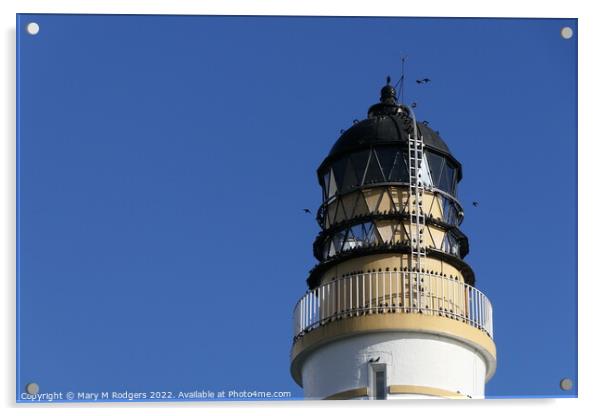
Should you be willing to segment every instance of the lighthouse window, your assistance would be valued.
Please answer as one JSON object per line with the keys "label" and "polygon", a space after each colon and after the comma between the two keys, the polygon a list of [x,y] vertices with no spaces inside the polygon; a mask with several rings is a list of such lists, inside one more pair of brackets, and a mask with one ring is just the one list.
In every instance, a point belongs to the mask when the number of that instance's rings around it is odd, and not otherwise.
{"label": "lighthouse window", "polygon": [[[325,202],[332,200],[337,195],[348,193],[361,186],[391,182],[408,183],[409,177],[407,163],[408,156],[407,151],[401,149],[397,146],[390,146],[367,150],[363,150],[352,153],[345,157],[334,161],[328,170],[322,175],[323,197]],[[451,195],[456,195],[457,169],[446,157],[425,149],[420,170],[420,179],[425,186],[437,188]]]}
{"label": "lighthouse window", "polygon": [[371,152],[371,153],[369,162],[366,173],[364,182],[365,184],[382,183],[384,179],[377,156],[375,151]]}
{"label": "lighthouse window", "polygon": [[[380,221],[377,226],[371,221],[354,225],[351,227],[337,232],[330,236],[325,238],[319,252],[323,260],[337,255],[343,252],[351,251],[355,249],[370,247],[377,247],[387,243],[399,243],[403,241],[407,241],[407,236],[404,231],[404,227],[397,224]],[[461,257],[462,242],[452,229],[445,232],[441,239],[437,239],[437,243],[431,243],[430,246],[436,249],[455,256]]]}
{"label": "lighthouse window", "polygon": [[449,181],[449,190],[448,192],[453,195],[455,195],[456,174],[456,170],[449,161],[446,161],[446,167],[445,167]]}
{"label": "lighthouse window", "polygon": [[331,168],[331,170],[328,176],[328,185],[327,190],[328,188],[327,195],[328,199],[334,197],[337,191],[337,187],[335,179]]}
{"label": "lighthouse window", "polygon": [[434,153],[429,152],[425,152],[427,157],[426,158],[430,172],[430,174],[433,180],[433,185],[438,186],[440,182],[441,173],[442,169],[445,164],[445,160],[440,156]]}
{"label": "lighthouse window", "polygon": [[353,167],[355,171],[355,176],[357,180],[356,186],[360,186],[363,182],[368,160],[369,154],[369,150],[363,150],[354,153],[350,155],[350,159],[352,163]]}
{"label": "lighthouse window", "polygon": [[323,193],[324,199],[325,201],[329,199],[330,176],[330,169],[323,177]]}
{"label": "lighthouse window", "polygon": [[[422,174],[425,184],[431,185],[452,195],[455,195],[456,181],[456,169],[451,162],[444,157],[429,151],[425,151],[426,158],[424,159],[428,167],[428,175]],[[427,177],[429,174],[431,178],[431,184]]]}
{"label": "lighthouse window", "polygon": [[450,176],[454,177],[453,176],[453,172],[449,172],[446,166],[444,166],[441,172],[441,175],[439,180],[438,187],[439,188],[446,192],[451,193],[451,183]]}
{"label": "lighthouse window", "polygon": [[384,175],[387,175],[387,180],[390,182],[409,182],[409,176],[407,166],[407,155],[405,152],[395,151],[394,154],[393,164],[390,170]]}

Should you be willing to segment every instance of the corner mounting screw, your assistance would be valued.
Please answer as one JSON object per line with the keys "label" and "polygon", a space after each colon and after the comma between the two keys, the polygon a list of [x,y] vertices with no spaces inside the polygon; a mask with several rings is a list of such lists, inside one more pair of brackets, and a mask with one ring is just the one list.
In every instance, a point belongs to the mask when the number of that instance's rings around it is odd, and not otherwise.
{"label": "corner mounting screw", "polygon": [[560,388],[565,391],[571,390],[573,386],[573,383],[571,379],[569,378],[563,378],[560,382]]}
{"label": "corner mounting screw", "polygon": [[36,383],[31,382],[33,383],[28,383],[25,387],[26,394],[27,393],[31,395],[34,395],[38,393],[39,393],[39,385]]}

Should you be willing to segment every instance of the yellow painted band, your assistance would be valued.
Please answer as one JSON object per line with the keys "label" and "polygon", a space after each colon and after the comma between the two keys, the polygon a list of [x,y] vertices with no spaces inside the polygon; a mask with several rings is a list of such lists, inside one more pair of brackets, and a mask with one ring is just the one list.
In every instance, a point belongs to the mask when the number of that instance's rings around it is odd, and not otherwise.
{"label": "yellow painted band", "polygon": [[[469,397],[460,393],[438,388],[425,386],[403,385],[392,385],[388,387],[388,394],[415,394],[442,397],[452,399],[465,399]],[[362,387],[343,391],[328,396],[323,400],[347,400],[362,397],[368,397],[369,391],[367,387]]]}
{"label": "yellow painted band", "polygon": [[469,397],[460,393],[438,388],[431,387],[425,386],[403,385],[390,385],[388,389],[389,394],[417,394],[441,397],[452,399],[465,399]]}
{"label": "yellow painted band", "polygon": [[357,388],[344,391],[331,395],[325,398],[325,400],[346,400],[355,398],[360,397],[368,397],[368,387],[360,387],[362,388]]}

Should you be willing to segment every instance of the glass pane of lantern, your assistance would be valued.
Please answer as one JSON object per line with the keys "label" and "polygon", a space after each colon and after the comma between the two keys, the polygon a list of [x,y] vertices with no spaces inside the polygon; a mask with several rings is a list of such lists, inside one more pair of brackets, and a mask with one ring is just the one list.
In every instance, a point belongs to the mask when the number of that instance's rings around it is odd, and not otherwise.
{"label": "glass pane of lantern", "polygon": [[376,151],[372,151],[371,154],[365,178],[364,183],[367,184],[379,183],[384,181],[384,177],[380,165]]}

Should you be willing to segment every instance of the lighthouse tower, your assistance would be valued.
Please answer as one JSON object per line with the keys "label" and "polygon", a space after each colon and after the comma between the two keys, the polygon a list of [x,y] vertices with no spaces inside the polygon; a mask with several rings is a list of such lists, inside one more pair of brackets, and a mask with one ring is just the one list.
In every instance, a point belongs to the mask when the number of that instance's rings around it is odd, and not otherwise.
{"label": "lighthouse tower", "polygon": [[321,230],[314,243],[314,254],[319,262],[309,273],[307,291],[293,308],[294,336],[291,354],[291,374],[309,399],[479,398],[484,396],[484,386],[496,369],[496,349],[493,341],[492,308],[486,296],[475,288],[475,273],[463,259],[469,251],[467,238],[459,228],[463,218],[463,209],[457,198],[457,185],[462,178],[462,168],[440,136],[424,122],[418,122],[410,108],[397,101],[395,89],[388,82],[381,92],[380,102],[369,107],[367,119],[356,122],[340,136],[317,171],[323,198],[317,217]]}

